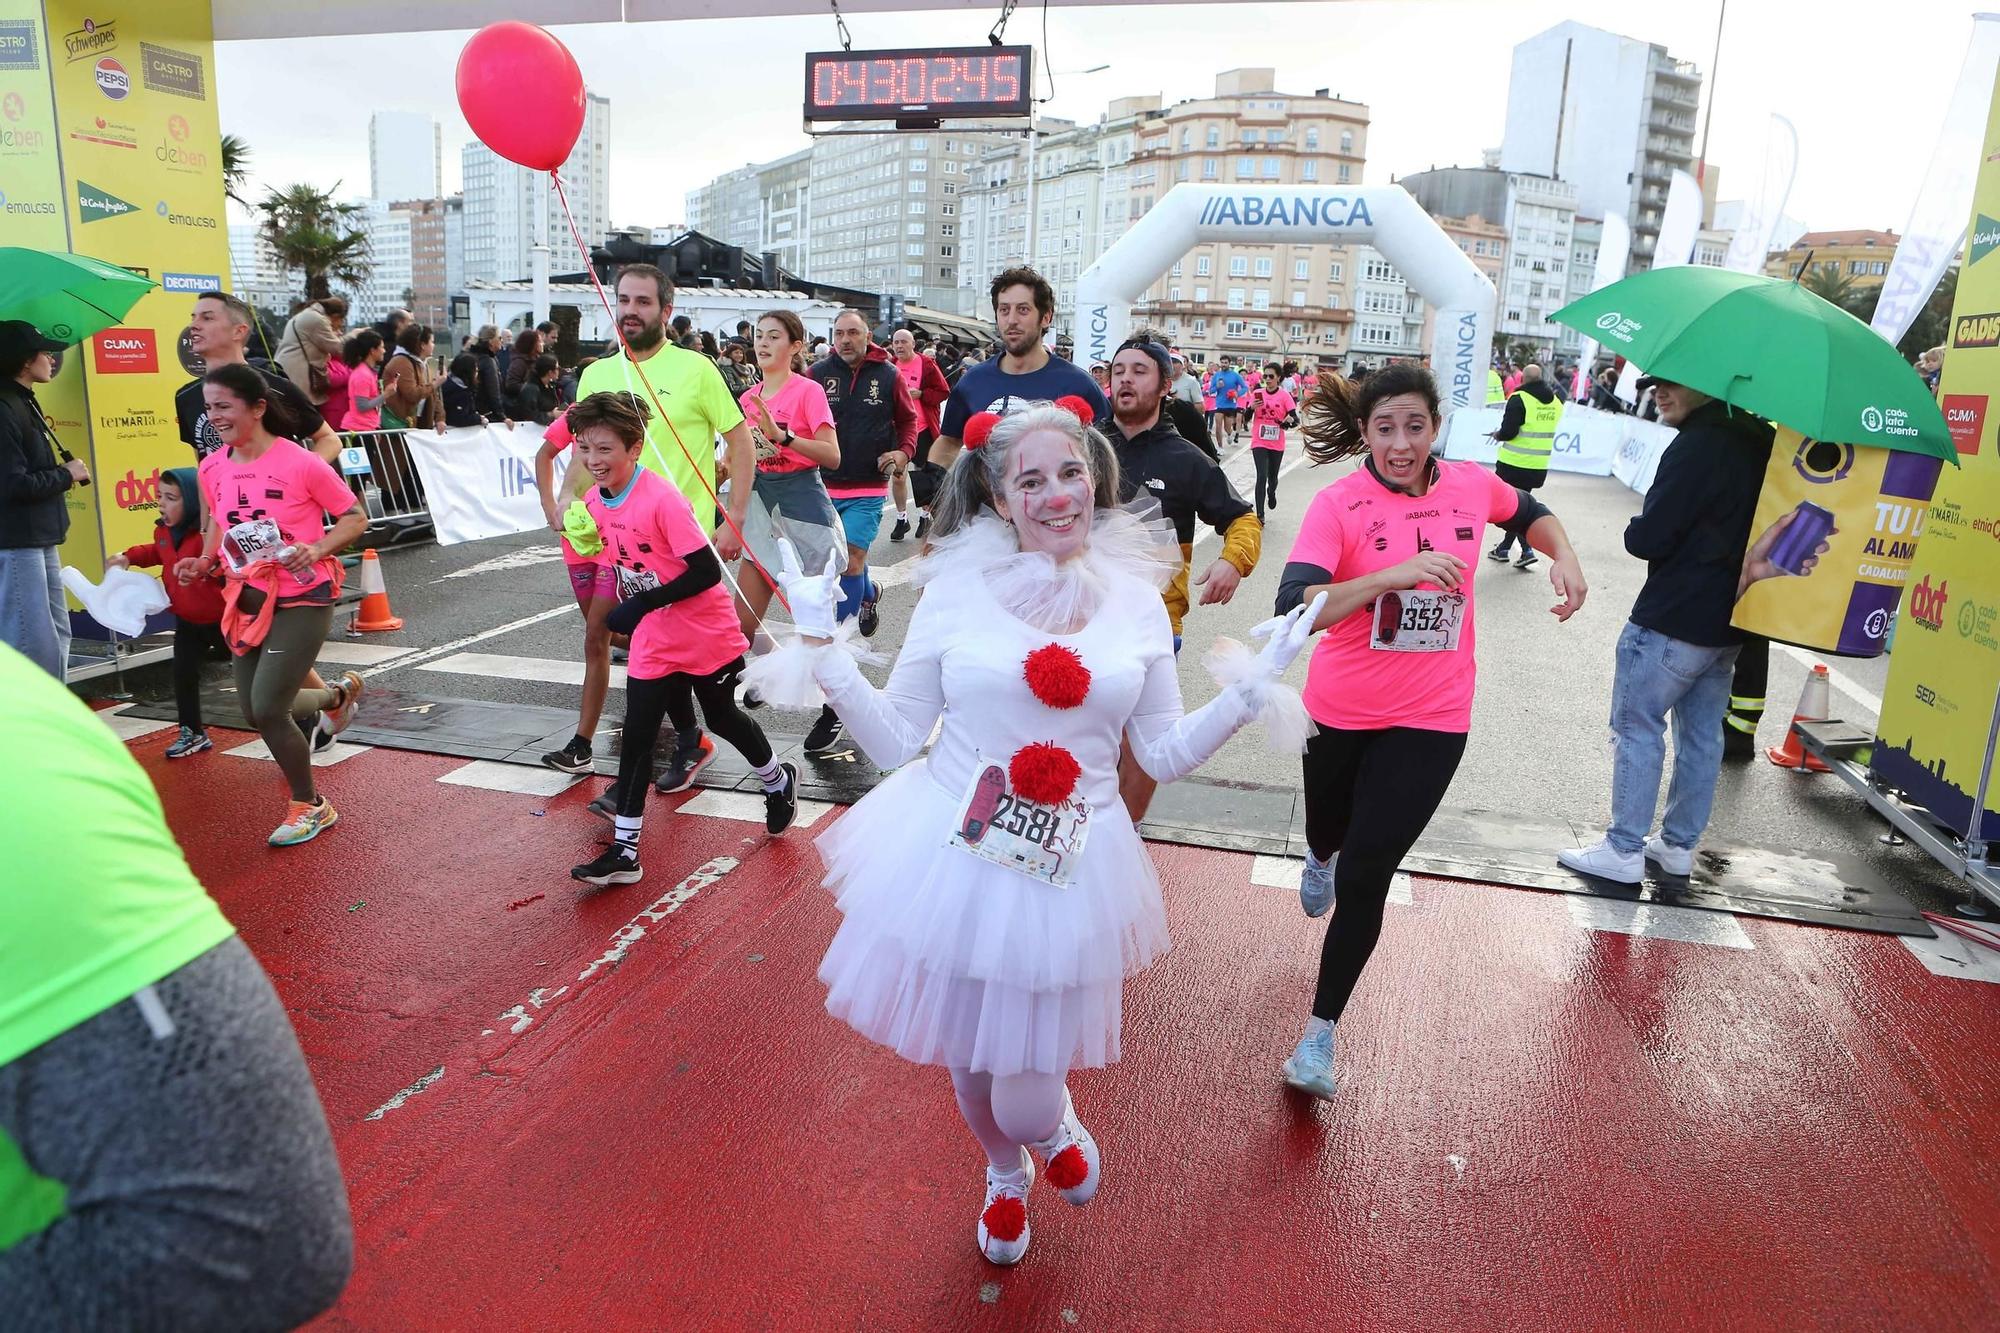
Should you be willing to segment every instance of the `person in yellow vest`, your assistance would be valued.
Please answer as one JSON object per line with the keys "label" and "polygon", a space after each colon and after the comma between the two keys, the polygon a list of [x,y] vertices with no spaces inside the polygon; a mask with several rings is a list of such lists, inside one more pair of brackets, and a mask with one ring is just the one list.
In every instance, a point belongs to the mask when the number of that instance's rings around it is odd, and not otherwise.
{"label": "person in yellow vest", "polygon": [[[1563,404],[1545,382],[1539,365],[1525,366],[1521,384],[1507,400],[1501,423],[1493,436],[1499,443],[1496,472],[1500,480],[1530,493],[1545,482],[1556,433],[1561,420]],[[1509,532],[1488,554],[1489,559],[1506,563],[1516,537]],[[1526,571],[1539,562],[1536,555],[1522,537],[1517,567]]]}
{"label": "person in yellow vest", "polygon": [[1497,368],[1489,367],[1487,382],[1486,406],[1501,406],[1507,399],[1502,378]]}

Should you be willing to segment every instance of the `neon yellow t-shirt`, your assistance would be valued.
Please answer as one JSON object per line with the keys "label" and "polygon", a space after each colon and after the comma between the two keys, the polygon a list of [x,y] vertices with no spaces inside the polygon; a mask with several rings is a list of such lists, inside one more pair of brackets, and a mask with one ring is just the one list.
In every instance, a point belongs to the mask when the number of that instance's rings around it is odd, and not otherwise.
{"label": "neon yellow t-shirt", "polygon": [[234,929],[195,877],[169,830],[154,787],[121,741],[63,686],[15,650],[0,645],[0,737],[6,737],[0,772],[0,854],[8,886],[0,895],[0,1066],[4,1066],[171,973],[234,934]]}
{"label": "neon yellow t-shirt", "polygon": [[706,355],[664,342],[651,357],[639,361],[645,380],[624,354],[601,358],[584,371],[578,386],[578,400],[600,391],[631,391],[645,399],[650,385],[653,414],[648,427],[648,445],[641,453],[642,464],[666,477],[688,500],[705,529],[713,525],[716,438],[743,422],[742,411],[714,363]]}

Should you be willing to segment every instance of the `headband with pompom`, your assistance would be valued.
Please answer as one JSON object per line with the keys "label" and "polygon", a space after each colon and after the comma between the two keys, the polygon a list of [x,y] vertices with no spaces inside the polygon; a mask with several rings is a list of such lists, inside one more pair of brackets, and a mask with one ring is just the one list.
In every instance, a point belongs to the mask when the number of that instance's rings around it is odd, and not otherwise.
{"label": "headband with pompom", "polygon": [[962,434],[962,447],[967,450],[977,450],[986,443],[995,427],[1002,419],[1000,415],[992,412],[982,411],[971,416],[967,422]]}
{"label": "headband with pompom", "polygon": [[1077,417],[1084,426],[1089,427],[1093,425],[1097,414],[1095,409],[1089,401],[1080,395],[1066,395],[1057,399],[1054,405]]}

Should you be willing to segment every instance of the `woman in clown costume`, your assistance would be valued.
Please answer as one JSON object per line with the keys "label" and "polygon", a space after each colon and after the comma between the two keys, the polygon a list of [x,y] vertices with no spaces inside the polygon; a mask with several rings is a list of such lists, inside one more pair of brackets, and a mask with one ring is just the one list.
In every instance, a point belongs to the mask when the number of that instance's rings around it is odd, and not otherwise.
{"label": "woman in clown costume", "polygon": [[1247,722],[1261,717],[1275,744],[1301,751],[1308,728],[1297,694],[1276,682],[1308,638],[1314,607],[1261,625],[1262,653],[1225,641],[1210,658],[1223,689],[1208,705],[1184,715],[1169,623],[1159,592],[1181,562],[1171,528],[1119,509],[1116,458],[1079,399],[969,422],[963,451],[942,486],[930,544],[917,573],[923,593],[886,689],[869,684],[837,630],[838,562],[809,577],[786,548],[781,578],[801,639],[753,665],[754,684],[773,702],[804,703],[816,683],[871,760],[894,773],[818,840],[843,920],[819,969],[831,1014],[910,1061],[948,1069],[961,1113],[988,1160],[976,1241],[990,1262],[1017,1263],[1029,1247],[1027,1201],[1040,1158],[1044,1180],[1073,1206],[1090,1202],[1100,1182],[1101,1150],[1080,1121],[1064,1081],[1070,1069],[1102,1067],[1118,1059],[1123,980],[1152,964],[1170,945],[1160,883],[1116,790],[1121,736],[1153,777],[1167,783],[1191,773]]}

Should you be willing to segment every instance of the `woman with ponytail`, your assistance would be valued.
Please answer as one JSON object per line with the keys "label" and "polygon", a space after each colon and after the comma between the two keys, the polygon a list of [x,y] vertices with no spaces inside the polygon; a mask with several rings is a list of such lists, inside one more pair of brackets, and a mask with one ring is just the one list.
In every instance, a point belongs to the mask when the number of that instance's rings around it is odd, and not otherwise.
{"label": "woman with ponytail", "polygon": [[1316,464],[1359,457],[1363,466],[1322,489],[1309,505],[1284,571],[1276,605],[1281,614],[1317,599],[1312,628],[1325,631],[1310,661],[1304,698],[1315,727],[1303,758],[1307,851],[1299,895],[1307,916],[1317,918],[1339,903],[1323,944],[1317,986],[1305,1034],[1282,1070],[1288,1084],[1325,1099],[1334,1093],[1334,1028],[1378,939],[1391,877],[1440,804],[1465,749],[1474,689],[1473,567],[1489,522],[1515,534],[1550,556],[1558,622],[1581,608],[1588,588],[1562,525],[1543,505],[1476,464],[1432,458],[1440,423],[1438,389],[1429,371],[1400,363],[1371,374],[1359,385],[1327,372],[1301,411],[1306,455]]}

